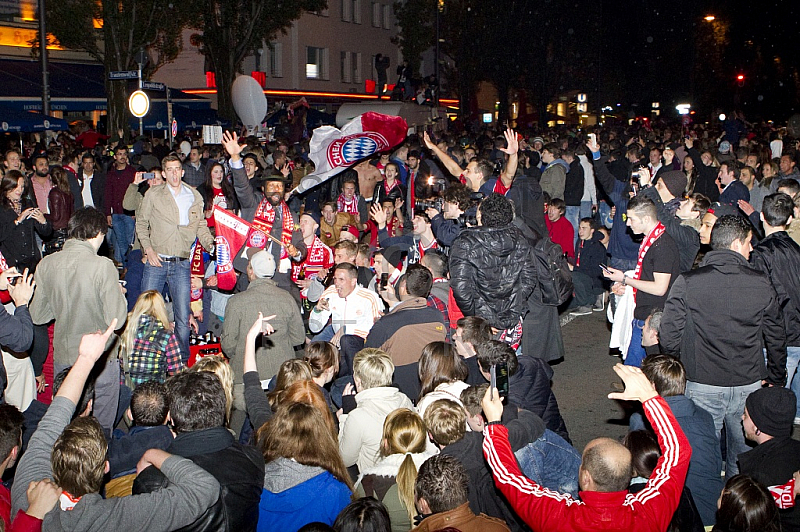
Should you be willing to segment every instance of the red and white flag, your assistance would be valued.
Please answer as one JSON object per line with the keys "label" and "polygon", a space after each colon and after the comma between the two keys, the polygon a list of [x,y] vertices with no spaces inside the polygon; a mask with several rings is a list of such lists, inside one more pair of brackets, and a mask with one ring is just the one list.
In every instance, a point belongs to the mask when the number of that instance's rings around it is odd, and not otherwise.
{"label": "red and white flag", "polygon": [[340,130],[332,126],[324,126],[314,129],[310,143],[309,157],[315,164],[315,172],[303,178],[296,190],[297,193],[302,193],[325,181],[363,159],[396,146],[403,142],[408,132],[408,126],[404,118],[371,112],[367,112],[351,120]]}
{"label": "red and white flag", "polygon": [[233,255],[241,249],[245,242],[251,227],[246,221],[215,205],[214,210],[214,217],[216,226],[216,258],[217,280],[218,287],[223,290],[232,290],[236,284],[237,278],[233,265]]}

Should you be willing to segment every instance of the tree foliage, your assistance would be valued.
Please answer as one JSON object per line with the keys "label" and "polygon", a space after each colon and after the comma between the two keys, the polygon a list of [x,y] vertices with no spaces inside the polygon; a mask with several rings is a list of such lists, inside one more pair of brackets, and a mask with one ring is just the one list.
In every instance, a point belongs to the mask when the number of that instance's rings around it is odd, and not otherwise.
{"label": "tree foliage", "polygon": [[190,9],[202,15],[197,28],[203,31],[197,38],[201,51],[206,57],[214,71],[217,85],[218,107],[220,115],[235,122],[235,117],[231,96],[231,88],[236,75],[240,72],[244,59],[271,40],[280,32],[285,33],[294,21],[306,12],[318,11],[327,8],[327,0],[195,0]]}
{"label": "tree foliage", "polygon": [[126,101],[127,85],[125,81],[110,81],[107,74],[111,71],[137,69],[135,58],[139,50],[146,50],[150,61],[143,70],[143,76],[146,80],[163,65],[174,60],[183,48],[181,34],[194,15],[191,11],[168,0],[127,0],[123,1],[103,0],[52,0],[47,3],[46,20],[47,30],[66,48],[84,51],[104,65],[106,73],[105,81],[109,112],[108,121],[109,132],[127,128],[127,112]]}

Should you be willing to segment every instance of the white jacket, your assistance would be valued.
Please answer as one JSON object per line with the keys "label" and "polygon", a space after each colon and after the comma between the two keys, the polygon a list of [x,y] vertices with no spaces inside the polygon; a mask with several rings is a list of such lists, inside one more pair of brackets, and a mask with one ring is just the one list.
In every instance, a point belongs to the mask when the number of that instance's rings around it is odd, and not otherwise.
{"label": "white jacket", "polygon": [[356,394],[357,408],[340,418],[339,444],[342,457],[346,468],[356,464],[361,472],[371,469],[378,462],[384,422],[389,413],[399,408],[404,408],[414,411],[414,407],[410,399],[396,388],[387,386],[367,389]]}

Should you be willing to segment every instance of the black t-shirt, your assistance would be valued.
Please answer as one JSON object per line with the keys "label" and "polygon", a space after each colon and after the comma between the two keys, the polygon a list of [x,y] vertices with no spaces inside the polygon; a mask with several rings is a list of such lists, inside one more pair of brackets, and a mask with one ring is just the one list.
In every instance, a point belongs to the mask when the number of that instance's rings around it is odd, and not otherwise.
{"label": "black t-shirt", "polygon": [[636,299],[636,306],[634,312],[634,319],[646,320],[653,308],[663,308],[668,295],[669,289],[680,274],[680,253],[677,245],[670,235],[665,232],[656,241],[647,252],[643,260],[640,280],[647,281],[654,281],[654,273],[666,273],[671,274],[668,291],[662,296],[656,296],[638,289]]}

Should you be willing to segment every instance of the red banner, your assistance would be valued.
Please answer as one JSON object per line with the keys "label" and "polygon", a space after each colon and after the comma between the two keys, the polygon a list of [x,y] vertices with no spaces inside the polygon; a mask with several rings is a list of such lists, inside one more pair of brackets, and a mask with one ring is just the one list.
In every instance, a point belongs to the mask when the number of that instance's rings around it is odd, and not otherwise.
{"label": "red banner", "polygon": [[216,263],[218,288],[222,290],[232,290],[236,283],[237,277],[233,267],[233,254],[237,253],[245,243],[247,235],[251,227],[249,223],[228,211],[215,206],[214,213],[216,232]]}

